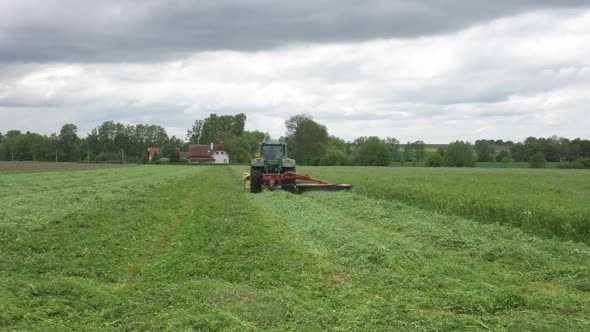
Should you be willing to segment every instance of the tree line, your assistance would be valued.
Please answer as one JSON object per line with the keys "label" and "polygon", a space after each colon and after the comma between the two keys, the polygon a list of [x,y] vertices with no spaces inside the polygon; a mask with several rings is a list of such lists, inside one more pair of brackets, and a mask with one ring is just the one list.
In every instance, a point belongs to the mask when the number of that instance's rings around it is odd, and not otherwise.
{"label": "tree line", "polygon": [[183,141],[174,136],[169,137],[164,128],[156,125],[127,125],[111,121],[107,121],[91,130],[84,139],[78,136],[78,127],[70,123],[63,125],[59,132],[48,136],[29,132],[23,133],[19,130],[12,130],[0,135],[0,160],[37,161],[52,161],[67,162],[86,161],[91,162],[110,161],[139,162],[147,156],[147,147],[156,146],[164,147],[168,154],[177,147],[182,146]]}
{"label": "tree line", "polygon": [[[436,152],[428,151],[424,141],[402,142],[393,137],[382,138],[375,136],[357,138],[352,141],[347,141],[329,134],[326,126],[319,123],[309,114],[297,114],[285,120],[285,134],[280,140],[288,143],[289,155],[304,165],[341,165],[388,166],[393,162],[419,164],[428,166],[471,167],[478,162],[528,162],[533,167],[543,167],[545,162],[561,162],[563,167],[580,168],[590,168],[590,141],[579,138],[571,139],[554,136],[547,138],[529,137],[520,142],[486,139],[477,140],[474,144],[462,141],[452,142],[445,147],[440,147]],[[147,147],[161,147],[161,157],[174,161],[182,161],[177,150],[188,151],[188,144],[222,144],[230,156],[232,163],[248,163],[256,147],[257,142],[270,138],[270,134],[260,131],[245,131],[246,115],[242,113],[231,115],[218,115],[214,113],[203,119],[196,119],[188,130],[185,139],[169,136],[162,126],[142,124],[132,125],[106,121],[90,131],[85,137],[79,137],[77,125],[66,123],[59,132],[48,136],[35,133],[12,130],[0,135],[0,160],[39,161],[79,161],[98,162],[102,161],[147,162]]]}

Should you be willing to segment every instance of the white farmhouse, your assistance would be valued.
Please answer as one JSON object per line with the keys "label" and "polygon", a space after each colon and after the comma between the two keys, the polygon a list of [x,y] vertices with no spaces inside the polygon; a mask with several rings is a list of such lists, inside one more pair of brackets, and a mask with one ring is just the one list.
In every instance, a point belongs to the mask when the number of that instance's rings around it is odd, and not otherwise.
{"label": "white farmhouse", "polygon": [[189,149],[187,159],[192,163],[208,163],[225,164],[229,163],[229,156],[224,149],[222,145],[216,144],[211,143],[210,145],[189,145]]}

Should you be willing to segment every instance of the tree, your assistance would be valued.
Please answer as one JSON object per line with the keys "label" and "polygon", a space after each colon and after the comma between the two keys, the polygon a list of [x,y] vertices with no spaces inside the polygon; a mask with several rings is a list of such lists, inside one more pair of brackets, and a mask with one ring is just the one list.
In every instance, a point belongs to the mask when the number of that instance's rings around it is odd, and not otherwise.
{"label": "tree", "polygon": [[[494,161],[495,159],[495,149],[494,145],[487,140],[477,140],[474,146],[477,156],[477,160],[480,162],[485,162]],[[494,142],[493,139],[492,142]]]}
{"label": "tree", "polygon": [[528,154],[526,146],[522,143],[517,143],[512,146],[510,150],[510,154],[511,154],[514,160],[514,161],[519,162],[527,161],[528,159]]}
{"label": "tree", "polygon": [[[177,161],[181,158],[180,157],[178,150],[182,145],[183,144],[182,140],[179,139],[174,136],[173,136],[167,140],[163,145],[161,151],[162,156],[167,158],[171,161]],[[172,160],[175,159],[177,160]]]}
{"label": "tree", "polygon": [[411,161],[414,157],[415,153],[414,148],[414,144],[408,141],[405,146],[404,148],[403,155],[403,161]]}
{"label": "tree", "polygon": [[545,168],[546,160],[544,154],[541,152],[537,152],[529,158],[529,167],[532,168]]}
{"label": "tree", "polygon": [[412,144],[415,151],[415,160],[419,162],[424,160],[425,156],[425,145],[424,141],[418,140],[420,141],[416,141]]}
{"label": "tree", "polygon": [[365,142],[361,144],[358,148],[356,152],[355,159],[355,164],[365,166],[389,166],[391,162],[392,153],[391,148],[389,144],[384,142],[378,137],[368,137]]}
{"label": "tree", "polygon": [[497,154],[496,159],[496,161],[500,162],[507,158],[510,158],[510,154],[506,151],[501,151]]}
{"label": "tree", "polygon": [[445,165],[453,167],[475,167],[475,158],[474,158],[472,145],[468,142],[458,141],[450,143],[445,154]]}
{"label": "tree", "polygon": [[202,120],[196,120],[191,128],[192,129],[187,130],[187,140],[192,144],[200,144],[200,139],[202,134],[202,130],[204,121]]}
{"label": "tree", "polygon": [[174,150],[170,152],[168,157],[170,162],[179,162],[180,160],[180,154],[178,149],[174,149]]}
{"label": "tree", "polygon": [[390,137],[388,136],[385,140],[387,143],[391,145],[392,149],[392,160],[394,161],[398,161],[401,159],[400,146],[400,141],[394,137]]}
{"label": "tree", "polygon": [[61,129],[58,138],[59,149],[61,153],[61,157],[60,160],[65,161],[75,161],[79,160],[80,156],[80,152],[79,145],[80,140],[77,134],[77,127],[73,124],[65,124]]}
{"label": "tree", "polygon": [[320,159],[319,164],[321,166],[339,166],[346,165],[349,163],[347,155],[341,150],[333,148],[328,148],[325,155]]}
{"label": "tree", "polygon": [[427,162],[427,166],[430,167],[439,167],[443,166],[444,162],[443,161],[443,157],[438,153],[433,153],[429,158]]}
{"label": "tree", "polygon": [[204,121],[202,125],[201,134],[199,137],[200,143],[217,143],[224,142],[234,136],[239,136],[243,134],[246,119],[246,115],[242,113],[235,115],[225,115],[219,116],[213,112]]}
{"label": "tree", "polygon": [[302,164],[314,165],[318,165],[321,158],[325,155],[329,142],[328,132],[326,127],[314,121],[311,116],[304,114],[299,114],[292,117],[285,121],[285,125],[287,130],[286,139],[289,149],[291,155]]}

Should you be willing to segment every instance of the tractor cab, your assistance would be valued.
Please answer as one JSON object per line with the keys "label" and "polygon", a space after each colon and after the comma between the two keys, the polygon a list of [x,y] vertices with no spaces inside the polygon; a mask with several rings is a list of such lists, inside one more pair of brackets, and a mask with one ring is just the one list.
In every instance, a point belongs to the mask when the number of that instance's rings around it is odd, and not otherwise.
{"label": "tractor cab", "polygon": [[294,171],[295,165],[295,160],[288,158],[287,143],[276,141],[265,141],[258,143],[257,150],[255,154],[255,159],[252,160],[251,165],[255,167],[260,167],[264,173],[282,173],[286,171]]}
{"label": "tractor cab", "polygon": [[282,159],[287,153],[286,149],[286,145],[283,143],[279,145],[272,145],[264,144],[266,145],[261,145],[261,154],[267,161],[275,160],[277,161]]}

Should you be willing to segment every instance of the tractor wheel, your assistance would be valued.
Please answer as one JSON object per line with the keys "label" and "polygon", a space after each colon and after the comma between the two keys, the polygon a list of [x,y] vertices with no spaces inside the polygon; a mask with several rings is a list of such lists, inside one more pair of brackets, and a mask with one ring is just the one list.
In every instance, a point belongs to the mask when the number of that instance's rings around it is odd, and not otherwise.
{"label": "tractor wheel", "polygon": [[251,172],[250,179],[251,177],[250,192],[253,193],[257,193],[261,192],[263,180],[262,170],[258,169],[252,169]]}
{"label": "tractor wheel", "polygon": [[[292,193],[296,193],[296,191],[295,180],[283,180],[281,184],[281,189]],[[286,168],[285,167],[284,172],[295,172],[295,168]]]}

